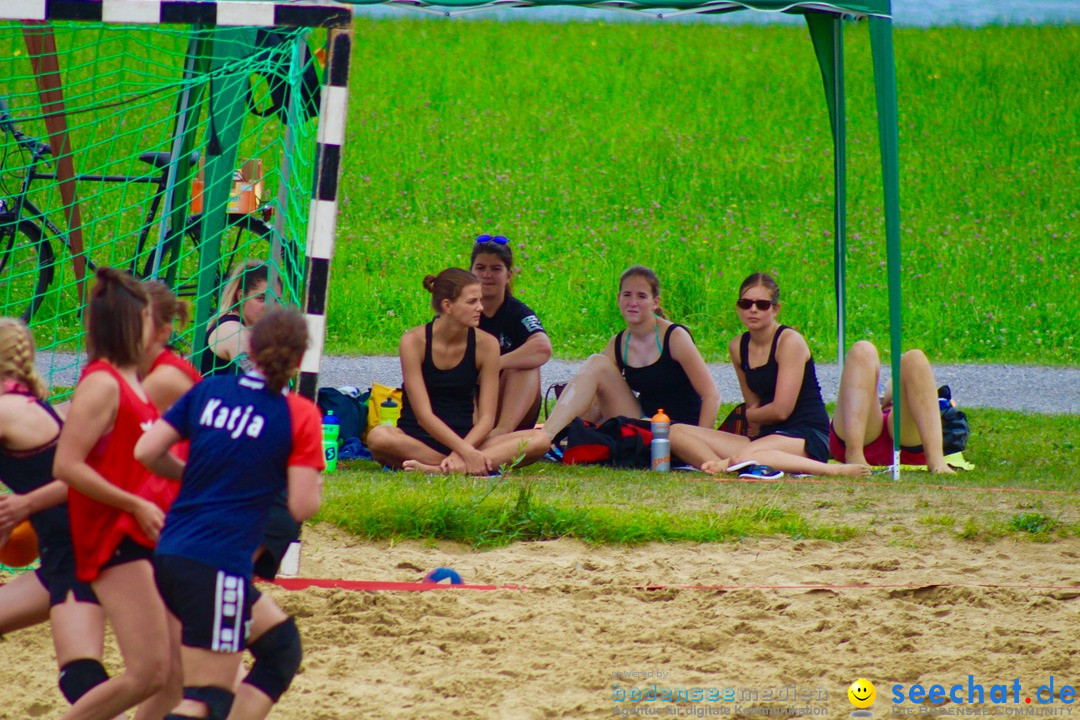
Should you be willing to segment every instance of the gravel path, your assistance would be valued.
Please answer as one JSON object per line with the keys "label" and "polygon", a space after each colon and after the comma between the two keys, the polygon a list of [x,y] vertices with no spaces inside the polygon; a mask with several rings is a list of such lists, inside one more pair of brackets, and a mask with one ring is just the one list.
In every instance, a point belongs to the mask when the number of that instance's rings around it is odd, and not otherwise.
{"label": "gravel path", "polygon": [[[960,407],[987,407],[1029,412],[1080,414],[1080,368],[1057,368],[998,365],[942,365],[934,367],[938,384],[949,384]],[[393,386],[401,384],[400,366],[397,356],[328,356],[323,359],[320,385],[336,387],[351,385],[366,389],[374,381]],[[70,354],[43,354],[38,356],[38,369],[56,385],[74,385],[78,358]],[[710,368],[720,390],[722,401],[729,402],[740,397],[740,391],[730,364],[711,364]],[[564,382],[571,379],[581,361],[552,360],[542,368],[542,382],[545,389],[553,382]],[[839,370],[837,364],[819,364],[816,369],[826,403],[835,401]],[[883,370],[883,380],[890,375],[886,366]]]}
{"label": "gravel path", "polygon": [[[997,365],[943,365],[935,367],[935,376],[939,384],[949,384],[959,407],[987,407],[1030,412],[1080,414],[1080,369]],[[366,389],[374,380],[386,385],[398,386],[402,380],[398,357],[390,356],[348,357],[332,356],[324,358],[319,383],[324,386],[354,385]],[[725,403],[742,396],[731,364],[711,364],[710,368]],[[552,382],[565,382],[573,376],[581,362],[554,360],[542,367],[542,387],[546,389]],[[817,371],[825,402],[834,402],[839,380],[839,367],[835,364],[818,364]],[[890,376],[889,368],[883,368],[883,380]]]}

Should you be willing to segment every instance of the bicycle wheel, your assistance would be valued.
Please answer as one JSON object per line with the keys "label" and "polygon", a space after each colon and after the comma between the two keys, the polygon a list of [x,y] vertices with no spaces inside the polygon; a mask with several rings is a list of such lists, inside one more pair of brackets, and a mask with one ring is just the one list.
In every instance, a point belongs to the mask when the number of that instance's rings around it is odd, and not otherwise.
{"label": "bicycle wheel", "polygon": [[[264,262],[270,260],[274,229],[256,216],[245,214],[230,214],[221,240],[221,252],[215,277],[215,287],[220,288],[237,269],[249,260]],[[197,293],[197,275],[199,268],[197,249],[201,237],[200,216],[188,217],[186,233],[190,240],[189,247],[193,249],[180,259],[176,286],[178,295],[193,296]],[[288,284],[294,284],[296,278],[302,277],[302,270],[298,267],[297,250],[287,242],[281,242],[282,256],[279,271]]]}
{"label": "bicycle wheel", "polygon": [[55,257],[52,247],[46,239],[40,227],[33,222],[25,219],[17,222],[0,218],[0,315],[21,317],[24,322],[29,323],[34,314],[40,307],[53,280],[55,268]]}

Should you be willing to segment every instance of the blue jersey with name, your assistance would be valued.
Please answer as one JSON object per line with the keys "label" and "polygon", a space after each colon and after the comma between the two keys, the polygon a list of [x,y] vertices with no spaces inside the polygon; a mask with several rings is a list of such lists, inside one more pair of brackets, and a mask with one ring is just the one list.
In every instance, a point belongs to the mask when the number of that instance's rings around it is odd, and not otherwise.
{"label": "blue jersey with name", "polygon": [[192,388],[162,417],[191,443],[179,493],[168,513],[157,547],[157,554],[177,555],[248,578],[252,572],[252,556],[260,541],[274,497],[287,489],[287,468],[293,464],[322,468],[321,418],[314,404],[306,399],[269,390],[263,380],[255,375],[210,377]]}

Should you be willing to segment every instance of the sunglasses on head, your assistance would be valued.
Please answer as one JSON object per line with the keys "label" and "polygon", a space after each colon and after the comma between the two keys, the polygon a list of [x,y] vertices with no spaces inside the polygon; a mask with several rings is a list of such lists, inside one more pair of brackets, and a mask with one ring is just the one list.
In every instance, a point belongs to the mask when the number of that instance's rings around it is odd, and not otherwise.
{"label": "sunglasses on head", "polygon": [[490,242],[500,245],[508,245],[509,240],[505,236],[497,235],[483,234],[476,236],[475,242],[478,244]]}
{"label": "sunglasses on head", "polygon": [[758,310],[765,311],[771,308],[775,303],[770,300],[753,300],[745,298],[739,298],[736,303],[737,307],[743,310],[748,310],[752,307],[756,306]]}

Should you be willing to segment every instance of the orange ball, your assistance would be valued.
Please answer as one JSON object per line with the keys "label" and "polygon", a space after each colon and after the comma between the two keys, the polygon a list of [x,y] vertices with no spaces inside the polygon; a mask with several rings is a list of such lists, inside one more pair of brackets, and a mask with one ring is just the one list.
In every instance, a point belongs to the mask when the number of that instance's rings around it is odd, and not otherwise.
{"label": "orange ball", "polygon": [[15,568],[27,567],[38,557],[38,539],[29,521],[24,520],[12,530],[7,542],[0,547],[0,564]]}

